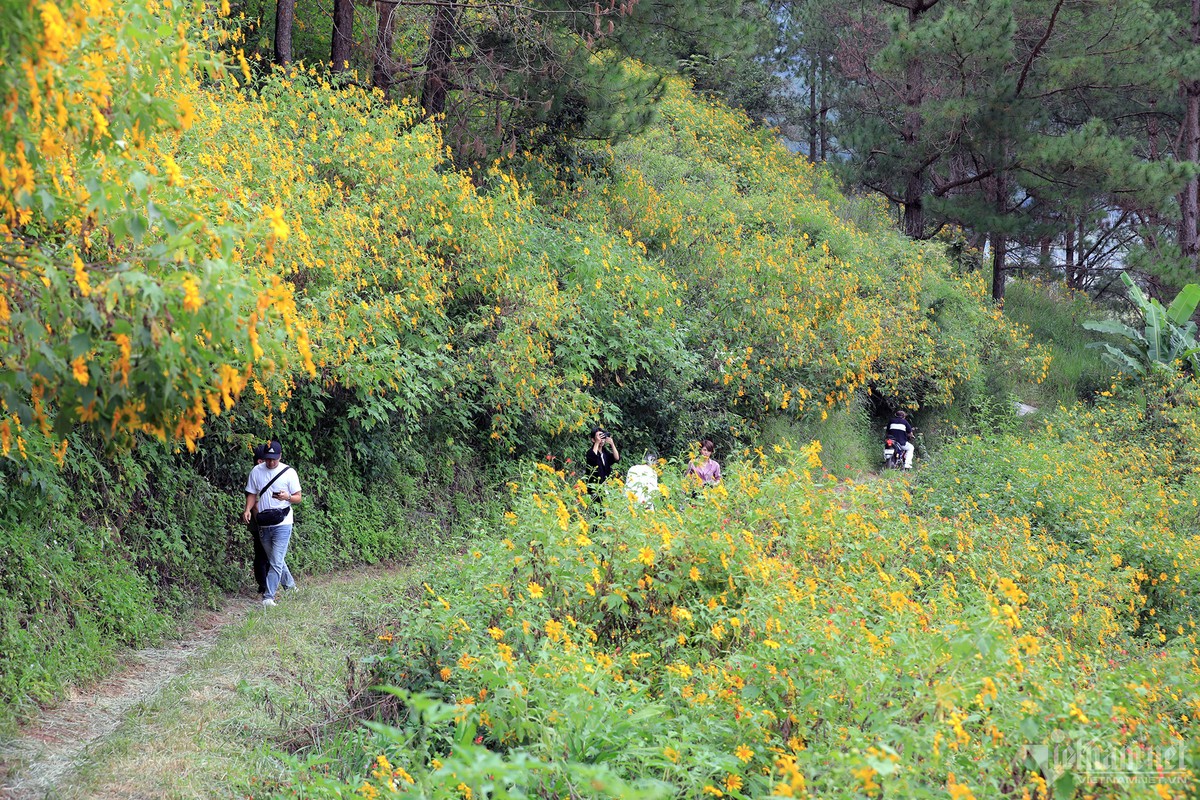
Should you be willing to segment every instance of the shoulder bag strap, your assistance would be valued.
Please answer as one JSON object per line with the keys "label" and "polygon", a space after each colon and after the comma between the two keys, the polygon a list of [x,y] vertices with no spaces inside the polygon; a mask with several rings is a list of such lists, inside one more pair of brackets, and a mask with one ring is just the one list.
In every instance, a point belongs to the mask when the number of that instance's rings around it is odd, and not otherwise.
{"label": "shoulder bag strap", "polygon": [[285,466],[285,468],[276,474],[263,488],[258,494],[259,499],[263,496],[274,482],[293,467],[289,466]]}

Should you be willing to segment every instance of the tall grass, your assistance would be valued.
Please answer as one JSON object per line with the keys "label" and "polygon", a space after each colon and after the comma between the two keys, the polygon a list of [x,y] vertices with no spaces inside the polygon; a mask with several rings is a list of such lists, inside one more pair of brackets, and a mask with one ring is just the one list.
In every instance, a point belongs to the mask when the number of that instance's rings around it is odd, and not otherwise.
{"label": "tall grass", "polygon": [[828,411],[825,418],[803,422],[781,417],[773,417],[762,425],[760,439],[761,449],[770,450],[774,445],[787,446],[803,446],[815,440],[821,443],[821,462],[830,473],[839,477],[848,477],[865,472],[878,470],[882,456],[881,432],[884,425],[873,419],[863,399],[859,397],[848,407],[838,407]]}
{"label": "tall grass", "polygon": [[1027,327],[1035,341],[1051,349],[1053,358],[1049,376],[1040,384],[1018,383],[1003,387],[992,387],[1012,392],[1024,402],[1038,407],[1069,404],[1077,400],[1090,401],[1095,393],[1109,387],[1110,372],[1095,349],[1088,349],[1087,344],[1098,340],[1097,335],[1083,329],[1082,323],[1101,314],[1084,294],[1070,291],[1058,283],[1049,284],[1031,280],[1019,280],[1009,284],[1006,289],[1004,312],[1009,319]]}

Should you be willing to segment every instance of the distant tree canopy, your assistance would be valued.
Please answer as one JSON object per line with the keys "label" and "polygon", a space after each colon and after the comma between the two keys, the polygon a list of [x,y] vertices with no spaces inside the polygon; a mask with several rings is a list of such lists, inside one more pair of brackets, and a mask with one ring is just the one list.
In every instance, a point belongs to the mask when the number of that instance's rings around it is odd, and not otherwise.
{"label": "distant tree canopy", "polygon": [[[778,73],[788,78],[774,114],[813,160],[831,160],[851,184],[881,193],[896,205],[906,234],[922,239],[959,226],[977,249],[990,243],[996,298],[1003,296],[1003,276],[1011,267],[1060,269],[1075,287],[1093,281],[1095,267],[1131,261],[1153,266],[1157,280],[1178,286],[1197,270],[1197,166],[1200,149],[1200,2],[1189,0],[1151,4],[1125,0],[868,0],[835,6],[807,0],[779,5],[778,36],[770,52]],[[761,98],[752,92],[726,98],[754,108]]]}
{"label": "distant tree canopy", "polygon": [[[549,0],[487,1],[433,0],[383,0],[355,5],[349,0],[335,0],[332,7],[289,0],[250,0],[249,16],[260,24],[273,13],[275,19],[269,54],[276,63],[328,61],[336,73],[356,69],[359,76],[397,100],[403,95],[420,104],[426,115],[443,117],[445,136],[461,159],[480,158],[524,146],[546,134],[609,139],[640,129],[649,120],[661,91],[661,75],[653,70],[629,69],[628,59],[673,71],[680,61],[695,57],[716,61],[751,55],[767,20],[765,2],[676,0],[653,4],[629,0]],[[265,56],[267,37],[258,44]]]}
{"label": "distant tree canopy", "polygon": [[345,0],[246,0],[250,18],[276,32],[258,40],[260,54],[282,60],[330,61],[337,73],[351,69],[394,98],[405,96],[444,121],[444,135],[462,163],[564,138],[616,138],[645,126],[661,91],[659,71],[629,68],[629,60],[686,74],[700,91],[742,107],[753,117],[779,126],[810,159],[833,163],[849,185],[880,193],[894,203],[904,232],[916,238],[953,234],[968,252],[990,252],[994,296],[1002,298],[1005,275],[1022,270],[1052,270],[1077,288],[1118,287],[1115,268],[1134,267],[1158,296],[1194,278],[1200,259],[1200,0],[1172,0],[1151,4],[1130,0],[866,0],[840,5],[807,0],[704,3],[682,0],[653,5],[641,2],[401,0],[354,4]]}

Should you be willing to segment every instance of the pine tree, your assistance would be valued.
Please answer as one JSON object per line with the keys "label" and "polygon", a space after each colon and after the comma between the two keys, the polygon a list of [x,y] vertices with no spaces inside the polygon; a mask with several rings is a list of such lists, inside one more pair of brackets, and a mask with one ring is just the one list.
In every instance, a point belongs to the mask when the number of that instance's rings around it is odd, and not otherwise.
{"label": "pine tree", "polygon": [[1032,246],[1049,255],[1050,243],[1090,227],[1135,206],[1158,208],[1187,178],[1187,168],[1176,161],[1147,162],[1136,141],[1122,134],[1118,123],[1132,95],[1153,93],[1164,73],[1148,55],[1165,50],[1160,14],[1136,0],[1109,0],[1102,16],[1089,4],[1059,0],[934,0],[867,3],[830,22],[841,31],[836,63],[848,87],[840,114],[839,137],[851,153],[850,176],[903,206],[905,232],[921,239],[950,222],[991,240],[994,297],[1000,300],[1012,247]]}
{"label": "pine tree", "polygon": [[834,61],[838,43],[837,32],[825,22],[829,15],[828,4],[817,0],[796,0],[783,5],[778,15],[779,35],[772,54],[772,62],[784,79],[785,85],[770,115],[783,121],[788,137],[805,144],[804,151],[813,162],[825,162],[835,147],[830,124],[830,113],[838,108],[841,83],[836,71]]}
{"label": "pine tree", "polygon": [[281,66],[290,64],[292,60],[292,35],[295,11],[295,0],[277,0],[275,17],[274,56],[274,62]]}
{"label": "pine tree", "polygon": [[[751,45],[755,18],[738,2],[705,3],[700,0],[677,0],[652,6],[631,0],[584,2],[580,0],[530,0],[526,2],[465,3],[454,0],[400,0],[393,5],[397,21],[380,26],[373,83],[390,92],[394,83],[417,98],[428,115],[445,118],[445,136],[462,156],[477,156],[515,146],[549,132],[587,138],[610,138],[641,127],[650,117],[649,110],[660,89],[661,76],[649,66],[674,68],[679,59],[698,52],[718,59]],[[428,31],[423,51],[398,60],[386,33],[397,26]],[[635,59],[644,68],[633,68],[625,59]],[[388,69],[397,59],[401,69]]]}
{"label": "pine tree", "polygon": [[[1180,135],[1181,147],[1180,158],[1191,163],[1200,163],[1200,0],[1191,0],[1186,25],[1177,25],[1175,32],[1184,34],[1172,37],[1175,41],[1182,40],[1181,52],[1187,55],[1178,61],[1179,74],[1179,92],[1182,98],[1183,112]],[[1180,216],[1178,228],[1178,239],[1181,255],[1185,261],[1193,270],[1200,271],[1200,176],[1193,174],[1187,181],[1180,195]]]}
{"label": "pine tree", "polygon": [[348,69],[352,52],[352,39],[354,20],[354,9],[353,0],[334,0],[333,4],[330,61],[331,68],[334,73],[340,73]]}

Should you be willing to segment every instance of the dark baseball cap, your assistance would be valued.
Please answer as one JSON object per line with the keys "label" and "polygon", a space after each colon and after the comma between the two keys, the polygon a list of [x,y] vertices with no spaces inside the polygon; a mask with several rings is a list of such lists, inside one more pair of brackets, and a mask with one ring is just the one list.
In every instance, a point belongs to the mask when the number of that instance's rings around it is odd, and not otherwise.
{"label": "dark baseball cap", "polygon": [[268,445],[267,445],[262,457],[267,460],[279,460],[282,454],[281,449],[281,445],[278,441],[273,441]]}

